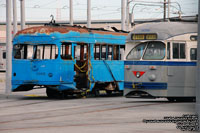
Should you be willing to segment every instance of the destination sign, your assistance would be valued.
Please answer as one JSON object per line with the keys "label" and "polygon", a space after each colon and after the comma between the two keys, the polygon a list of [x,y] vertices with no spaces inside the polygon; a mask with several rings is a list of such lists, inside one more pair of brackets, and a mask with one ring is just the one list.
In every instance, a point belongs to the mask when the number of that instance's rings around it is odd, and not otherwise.
{"label": "destination sign", "polygon": [[157,34],[132,34],[132,38],[130,39],[135,40],[156,40],[157,38]]}

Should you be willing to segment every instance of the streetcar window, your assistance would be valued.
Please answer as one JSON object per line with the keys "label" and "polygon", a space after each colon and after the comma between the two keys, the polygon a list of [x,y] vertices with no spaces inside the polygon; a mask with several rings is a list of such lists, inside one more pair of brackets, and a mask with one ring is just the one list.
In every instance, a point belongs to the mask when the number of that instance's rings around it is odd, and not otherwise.
{"label": "streetcar window", "polygon": [[88,45],[84,44],[78,44],[75,49],[75,59],[78,60],[83,60],[81,61],[86,60],[88,59]]}
{"label": "streetcar window", "polygon": [[161,42],[150,42],[148,45],[148,46],[143,57],[143,59],[150,60],[160,60],[164,58],[165,56],[165,44]]}
{"label": "streetcar window", "polygon": [[18,44],[20,45],[15,45],[13,50],[14,58],[17,59],[56,59],[57,53],[58,53],[58,49],[56,45],[45,44],[41,45],[36,45]]}
{"label": "streetcar window", "polygon": [[6,52],[3,52],[3,59],[6,59]]}
{"label": "streetcar window", "polygon": [[61,59],[66,60],[72,60],[72,45],[68,43],[63,43],[61,46]]}
{"label": "streetcar window", "polygon": [[106,45],[101,45],[101,58],[102,60],[106,60],[107,59],[106,54]]}
{"label": "streetcar window", "polygon": [[33,55],[33,46],[31,45],[24,45],[24,56],[23,54],[24,59],[32,59]]}
{"label": "streetcar window", "polygon": [[[46,47],[43,45],[37,45],[39,46],[35,46],[35,50],[34,57],[32,58],[37,59],[45,59],[43,57],[45,56],[40,56],[44,54],[43,53],[45,53],[45,51],[43,49]],[[40,53],[42,52],[42,54]]]}
{"label": "streetcar window", "polygon": [[185,44],[184,43],[180,43],[180,59],[185,59],[186,58],[185,53]]}
{"label": "streetcar window", "polygon": [[138,45],[131,50],[127,56],[126,59],[131,60],[137,60],[141,59],[142,56],[144,51],[147,44],[148,43],[142,43]]}
{"label": "streetcar window", "polygon": [[58,55],[58,49],[56,45],[46,44],[41,44],[43,45],[38,45],[34,46],[34,59],[43,59],[41,60],[48,59],[56,59]]}
{"label": "streetcar window", "polygon": [[185,51],[185,44],[183,43],[173,43],[173,58],[176,59],[185,59],[186,58]]}
{"label": "streetcar window", "polygon": [[114,45],[113,48],[113,60],[119,60],[119,45]]}
{"label": "streetcar window", "polygon": [[80,60],[80,45],[77,45],[75,48],[75,58],[76,60]]}
{"label": "streetcar window", "polygon": [[94,59],[96,60],[100,60],[100,45],[99,44],[95,44],[94,49]]}
{"label": "streetcar window", "polygon": [[170,59],[170,54],[171,56],[170,52],[171,54],[170,49],[170,42],[167,42],[167,59]]}
{"label": "streetcar window", "polygon": [[179,57],[179,47],[178,43],[173,43],[173,57],[174,59],[178,59]]}
{"label": "streetcar window", "polygon": [[84,53],[83,51],[84,55],[84,60],[87,60],[88,58],[89,53],[88,46],[89,45],[84,45],[83,49],[84,47]]}
{"label": "streetcar window", "polygon": [[124,58],[125,46],[120,46],[120,60],[124,60]]}
{"label": "streetcar window", "polygon": [[33,45],[29,45],[25,44],[21,45],[23,44],[17,44],[19,45],[14,45],[13,52],[15,60],[16,59],[32,59],[33,55]]}
{"label": "streetcar window", "polygon": [[[34,57],[32,58],[37,59],[41,59],[41,53],[40,49],[36,49],[34,55]],[[39,46],[38,45],[38,47],[39,47]]]}
{"label": "streetcar window", "polygon": [[108,49],[107,52],[108,50],[107,57],[108,55],[107,59],[109,60],[112,60],[112,53],[113,53],[112,49],[112,45],[108,45]]}
{"label": "streetcar window", "polygon": [[190,51],[190,59],[193,60],[197,60],[197,48],[191,48]]}
{"label": "streetcar window", "polygon": [[124,47],[119,45],[108,45],[102,44],[104,45],[96,44],[94,48],[94,59],[97,60],[121,60],[123,55],[121,54],[124,54]]}

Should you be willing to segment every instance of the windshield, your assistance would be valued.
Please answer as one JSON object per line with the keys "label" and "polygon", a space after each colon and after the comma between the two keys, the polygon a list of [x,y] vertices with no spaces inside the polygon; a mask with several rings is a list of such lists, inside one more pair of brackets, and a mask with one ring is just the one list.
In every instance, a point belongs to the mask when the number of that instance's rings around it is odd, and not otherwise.
{"label": "windshield", "polygon": [[162,60],[165,56],[165,44],[161,42],[144,42],[146,43],[142,43],[138,45],[131,50],[127,56],[126,60],[140,60],[142,58],[144,60]]}
{"label": "windshield", "polygon": [[165,47],[164,43],[160,42],[149,42],[148,46],[143,57],[144,60],[160,60],[164,58],[165,56]]}
{"label": "windshield", "polygon": [[47,44],[37,45],[17,44],[19,45],[14,45],[13,52],[14,58],[17,59],[56,59],[58,55],[58,49],[56,45]]}
{"label": "windshield", "polygon": [[141,58],[146,47],[147,43],[142,43],[138,45],[131,50],[127,56],[126,59],[131,60],[137,60],[141,59]]}

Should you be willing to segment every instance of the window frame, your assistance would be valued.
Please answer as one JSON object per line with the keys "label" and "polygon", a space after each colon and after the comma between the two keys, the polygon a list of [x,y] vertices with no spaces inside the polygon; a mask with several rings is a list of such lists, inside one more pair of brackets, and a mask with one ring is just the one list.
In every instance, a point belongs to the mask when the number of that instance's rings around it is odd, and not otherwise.
{"label": "window frame", "polygon": [[[183,41],[175,41],[171,42],[171,47],[172,45],[171,50],[171,56],[172,56],[171,60],[176,60],[174,61],[178,60],[177,61],[181,60],[182,61],[186,61],[187,59],[187,43]],[[178,48],[179,52],[178,54],[178,58],[174,58],[174,51],[173,47],[174,49],[174,44],[178,44]],[[184,50],[185,58],[181,58],[180,55],[181,57],[181,50],[180,52],[181,48],[181,45],[184,44]]]}
{"label": "window frame", "polygon": [[[125,45],[124,48],[122,45],[112,44],[94,44],[94,48],[93,50],[94,56],[94,60],[110,60],[108,61],[119,60],[117,61],[124,60],[120,57],[122,57],[121,54],[120,50],[123,49],[125,49]],[[99,54],[99,58],[96,57],[98,57],[97,55]],[[98,47],[99,49],[97,52]],[[114,56],[115,53],[115,58]],[[111,59],[110,57],[111,55]]]}
{"label": "window frame", "polygon": [[[197,61],[197,48],[190,48],[189,52],[190,54],[190,59],[189,57],[190,61]],[[196,59],[191,59],[191,51],[194,49],[196,53]]]}
{"label": "window frame", "polygon": [[[59,50],[59,49],[57,45],[55,44],[39,44],[35,45],[29,44],[15,44],[13,50],[13,58],[15,59],[22,60],[55,60],[59,57],[57,56],[56,58],[56,53],[58,56]],[[45,46],[50,46],[50,52],[49,55],[50,53],[49,57],[51,58],[44,59],[46,58],[44,57],[48,55],[45,55],[45,50],[46,52]],[[52,52],[54,45],[55,47],[55,58],[53,59],[52,56],[53,52]],[[27,50],[32,49],[32,54],[30,58],[28,58],[28,53],[29,51]],[[19,52],[20,55],[16,55],[16,52]],[[39,46],[43,47],[41,48],[43,49],[38,49]],[[15,49],[15,47],[16,47],[18,46],[20,47]],[[20,58],[18,57],[14,57],[16,56],[20,56]],[[39,59],[38,56],[38,55],[40,55]],[[27,47],[31,46],[30,47],[30,48]],[[40,52],[39,54],[37,53]],[[25,51],[27,52],[24,52]]]}
{"label": "window frame", "polygon": [[[141,42],[139,43],[130,50],[126,56],[126,58],[124,59],[129,60],[142,60],[143,56],[148,45],[148,42]],[[133,50],[140,45],[143,45],[141,44],[145,44],[142,54],[140,57],[140,58],[136,59],[130,58],[132,59],[128,59],[128,57],[132,51]]]}
{"label": "window frame", "polygon": [[72,60],[72,53],[73,55],[72,49],[73,51],[72,47],[73,47],[72,43],[64,42],[60,45],[60,52],[59,57],[60,55],[61,60],[67,61],[68,60]]}
{"label": "window frame", "polygon": [[167,42],[167,43],[166,47],[167,46],[166,50],[167,48],[166,53],[166,58],[167,60],[171,60],[172,59],[171,54],[172,56],[171,52],[172,54],[171,49],[171,45],[172,43],[171,42]]}
{"label": "window frame", "polygon": [[[145,61],[146,60],[164,60],[166,57],[166,44],[164,42],[160,41],[148,41],[146,47],[146,49],[145,49],[141,58],[141,59]],[[164,47],[164,52],[163,50],[164,56],[162,58],[158,59],[144,59],[144,57],[148,49],[150,44],[154,42],[159,43],[161,43]]]}
{"label": "window frame", "polygon": [[[90,57],[91,59],[90,55],[91,56],[89,52],[90,51],[89,47],[90,49],[90,44],[84,43],[77,43],[74,49],[74,58],[79,61],[85,61],[89,59]],[[78,49],[79,47],[79,51]]]}
{"label": "window frame", "polygon": [[2,55],[2,59],[6,59],[6,52],[7,51],[3,50]]}

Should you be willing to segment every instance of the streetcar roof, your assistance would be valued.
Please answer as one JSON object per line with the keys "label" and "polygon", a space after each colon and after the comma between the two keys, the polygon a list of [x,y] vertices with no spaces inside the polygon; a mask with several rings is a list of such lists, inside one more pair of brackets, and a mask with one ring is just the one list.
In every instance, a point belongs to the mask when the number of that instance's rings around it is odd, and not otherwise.
{"label": "streetcar roof", "polygon": [[145,34],[156,33],[157,35],[157,40],[165,40],[172,37],[179,35],[181,35],[191,33],[197,33],[197,23],[179,22],[154,22],[152,23],[146,23],[136,27],[132,32],[130,32],[127,38],[127,40],[128,42],[133,41],[132,38],[132,34]]}
{"label": "streetcar roof", "polygon": [[118,36],[122,35],[127,36],[127,33],[117,32],[110,31],[104,30],[99,30],[101,29],[97,30],[95,29],[78,26],[71,26],[67,25],[55,26],[48,25],[46,26],[39,26],[27,28],[18,32],[16,35],[25,34],[29,34],[29,35],[33,34],[33,35],[38,33],[42,33],[47,34],[55,33],[55,32],[64,34],[68,33],[72,31],[81,33],[85,34],[84,33],[92,34],[91,33],[103,34],[105,35],[109,34]]}
{"label": "streetcar roof", "polygon": [[16,43],[36,44],[47,43],[54,43],[52,42],[58,40],[61,42],[88,43],[113,44],[117,44],[124,45],[125,43],[126,38],[128,34],[128,33],[115,32],[103,30],[92,29],[84,27],[76,26],[70,26],[66,25],[56,26],[47,25],[43,26],[39,26],[35,27],[27,28],[18,32],[15,36],[13,42]]}

